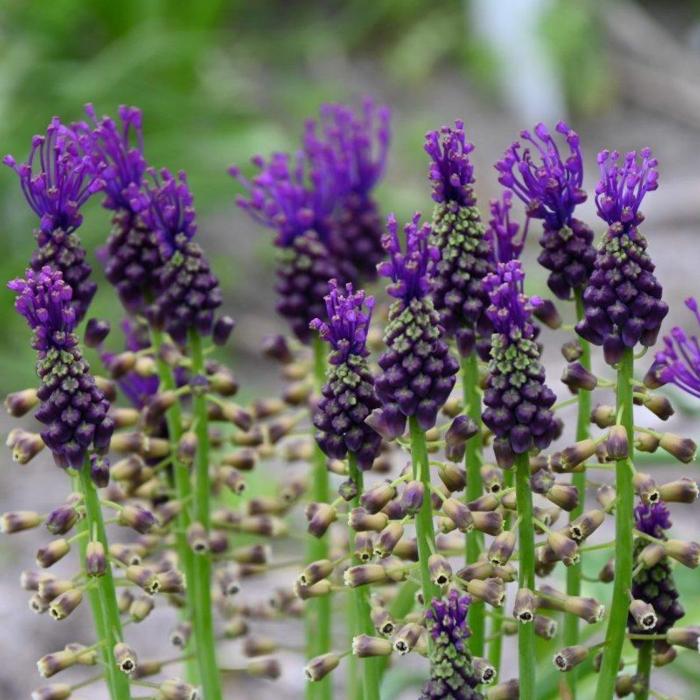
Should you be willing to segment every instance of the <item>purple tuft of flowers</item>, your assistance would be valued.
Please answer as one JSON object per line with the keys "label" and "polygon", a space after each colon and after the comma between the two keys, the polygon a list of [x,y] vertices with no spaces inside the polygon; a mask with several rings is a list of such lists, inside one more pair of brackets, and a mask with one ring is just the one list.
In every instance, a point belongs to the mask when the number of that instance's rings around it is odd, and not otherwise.
{"label": "purple tuft of flowers", "polygon": [[387,220],[387,232],[383,238],[383,245],[390,259],[379,264],[378,269],[379,275],[389,279],[393,282],[387,287],[387,291],[392,297],[402,300],[406,306],[413,299],[420,299],[428,295],[431,286],[430,277],[433,267],[440,257],[438,249],[430,244],[431,226],[426,223],[419,227],[421,213],[415,213],[410,222],[405,225],[406,251],[403,253],[396,218],[392,213]]}
{"label": "purple tuft of flowers", "polygon": [[487,276],[483,282],[489,295],[491,303],[486,312],[492,323],[495,332],[503,335],[510,340],[531,339],[536,336],[536,328],[532,321],[532,314],[535,308],[541,305],[542,301],[539,297],[527,297],[524,293],[524,286],[525,274],[519,260],[511,260],[507,262],[498,264],[495,272]]}
{"label": "purple tuft of flowers", "polygon": [[656,538],[662,538],[665,530],[669,530],[672,525],[670,518],[670,513],[666,505],[662,502],[658,502],[649,504],[641,502],[635,508],[634,513],[636,529],[649,535]]}
{"label": "purple tuft of flowers", "polygon": [[433,185],[432,199],[438,203],[453,203],[459,206],[473,206],[476,202],[473,191],[474,177],[474,169],[469,156],[474,149],[474,145],[466,140],[463,121],[455,120],[455,127],[444,126],[438,131],[427,132],[424,148],[431,159],[429,170],[429,178]]}
{"label": "purple tuft of flowers", "polygon": [[491,218],[485,233],[485,238],[489,245],[491,262],[495,263],[506,263],[510,261],[519,259],[526,242],[530,217],[526,218],[522,233],[518,223],[511,220],[511,213],[513,197],[513,191],[506,188],[502,192],[500,199],[493,199],[490,203]]}
{"label": "purple tuft of flowers", "polygon": [[425,613],[433,640],[451,644],[458,652],[464,652],[466,647],[465,642],[471,635],[471,631],[468,625],[467,621],[471,597],[452,589],[446,597],[433,600],[431,606]]}
{"label": "purple tuft of flowers", "polygon": [[45,135],[34,135],[28,161],[18,164],[12,155],[5,156],[3,162],[17,173],[24,196],[32,209],[40,219],[40,232],[49,235],[58,229],[69,234],[79,227],[83,219],[80,209],[90,196],[104,187],[104,181],[99,177],[95,177],[87,157],[79,155],[73,132],[54,117],[48,127]]}
{"label": "purple tuft of flowers", "polygon": [[328,322],[316,318],[311,323],[311,328],[318,331],[321,338],[329,343],[334,351],[329,358],[330,363],[336,365],[347,361],[349,354],[364,358],[369,354],[366,345],[367,336],[375,301],[372,296],[367,296],[363,289],[355,291],[351,283],[347,283],[345,287],[345,295],[335,279],[329,281],[330,293],[324,297],[327,313]]}
{"label": "purple tuft of flowers", "polygon": [[603,150],[598,155],[597,160],[600,168],[601,178],[595,190],[596,194],[595,198],[598,215],[611,226],[615,226],[621,232],[628,232],[643,220],[643,216],[639,210],[642,201],[647,192],[655,191],[658,187],[658,160],[652,156],[651,148],[643,148],[640,152],[641,162],[639,162],[636,151],[628,152],[620,163],[620,154],[616,151]]}
{"label": "purple tuft of flowers", "polygon": [[521,144],[517,141],[508,148],[503,159],[496,164],[500,183],[513,191],[526,204],[528,216],[545,220],[546,227],[557,230],[570,224],[575,207],[587,199],[586,192],[582,189],[583,177],[583,163],[579,135],[561,120],[555,127],[556,132],[564,136],[569,148],[568,156],[563,155],[546,126],[542,123],[535,125],[534,136],[527,130],[521,132],[520,137],[530,145],[521,150]]}
{"label": "purple tuft of flowers", "polygon": [[[674,327],[669,335],[663,338],[663,349],[656,353],[654,362],[650,372],[654,376],[655,380],[663,384],[672,383],[687,393],[700,398],[700,343],[697,336],[688,336],[682,328]],[[691,310],[700,325],[700,314],[697,301],[693,298],[688,298],[685,302],[686,306]]]}

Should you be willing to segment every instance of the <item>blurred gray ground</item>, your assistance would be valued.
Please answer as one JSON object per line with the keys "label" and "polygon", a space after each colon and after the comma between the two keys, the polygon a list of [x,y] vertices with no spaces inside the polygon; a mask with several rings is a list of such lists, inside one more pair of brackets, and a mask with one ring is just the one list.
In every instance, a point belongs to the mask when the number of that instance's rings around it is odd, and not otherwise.
{"label": "blurred gray ground", "polygon": [[[660,162],[661,186],[644,204],[646,236],[672,311],[664,327],[667,332],[675,322],[692,329],[694,321],[681,303],[685,297],[700,293],[697,273],[700,262],[698,239],[700,180],[697,164],[700,141],[698,127],[664,113],[626,102],[595,119],[574,121],[586,150],[586,185],[590,193],[596,180],[595,151],[604,146],[624,151],[651,144]],[[367,91],[392,104],[397,134],[382,194],[404,213],[417,209],[430,216],[431,204],[425,181],[426,164],[419,133],[463,117],[471,140],[476,143],[475,159],[481,205],[498,192],[491,165],[525,125],[479,92],[461,77],[448,72],[408,95],[396,86],[379,83],[370,62],[316,67],[339,72],[336,79],[348,86],[348,94]],[[230,292],[225,305],[239,320],[233,344],[234,365],[249,394],[276,387],[275,367],[258,361],[257,349],[262,336],[281,327],[273,314],[273,267],[262,251],[271,235],[255,226],[232,205],[230,210],[200,222],[201,240]],[[24,698],[41,682],[33,666],[39,655],[61,648],[69,640],[88,642],[92,636],[85,626],[87,606],[60,624],[32,614],[26,606],[27,595],[17,587],[19,571],[33,566],[33,550],[46,539],[43,530],[0,539],[0,625],[5,632],[0,637],[0,699],[13,700]],[[45,454],[26,467],[12,465],[8,455],[0,472],[0,511],[13,509],[50,510],[69,490],[64,474],[49,465]],[[230,685],[230,697],[291,698],[301,697],[301,662],[291,650],[283,654],[284,672],[279,682]],[[154,612],[153,619],[129,628],[127,636],[146,659],[165,647],[165,637],[173,622],[172,613],[165,609]],[[697,686],[691,691],[670,667],[654,673],[654,685],[658,690],[688,699],[697,695]],[[679,537],[697,537],[698,506],[673,508],[675,531]],[[544,274],[535,263],[538,227],[533,225],[526,255],[530,290],[544,292]],[[556,385],[563,363],[557,349],[566,336],[546,333],[549,380]],[[662,482],[683,474],[698,477],[697,465],[653,467],[652,472]],[[294,645],[301,639],[298,629],[282,628],[276,623],[264,623],[262,628]],[[700,439],[695,422],[681,416],[673,418],[670,430]],[[226,645],[222,658],[225,665],[236,665],[236,645]],[[591,199],[582,210],[586,219],[600,230]],[[101,700],[104,696],[92,688],[75,695],[84,700]],[[269,111],[276,111],[274,78],[270,76]],[[514,646],[506,646],[506,666],[514,667]],[[228,260],[235,260],[236,280],[227,280]],[[418,661],[400,658],[398,665],[413,669]],[[293,578],[293,570],[273,577],[266,585],[278,584],[281,575]],[[640,375],[649,364],[650,356],[638,362]],[[7,418],[0,423],[3,437],[11,426]],[[595,536],[595,542],[608,541],[609,531]],[[251,596],[263,599],[264,589],[256,587]],[[566,397],[563,386],[556,386],[559,395]],[[644,414],[645,425],[657,424]],[[336,675],[339,682],[343,679],[342,667]]]}

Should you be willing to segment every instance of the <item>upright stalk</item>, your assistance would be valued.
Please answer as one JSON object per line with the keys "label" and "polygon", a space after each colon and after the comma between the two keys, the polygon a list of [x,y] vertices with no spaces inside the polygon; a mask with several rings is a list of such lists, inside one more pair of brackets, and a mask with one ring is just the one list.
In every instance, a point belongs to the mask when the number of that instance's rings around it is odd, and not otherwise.
{"label": "upright stalk", "polygon": [[[535,555],[532,498],[530,484],[529,454],[525,453],[517,456],[515,468],[516,496],[518,520],[519,586],[535,590]],[[518,624],[518,648],[520,695],[520,700],[534,700],[536,696],[535,669],[535,642],[534,623]]]}
{"label": "upright stalk", "polygon": [[[114,654],[114,646],[122,640],[122,629],[111,566],[107,565],[104,574],[90,582],[88,592],[97,633],[102,643],[101,652],[105,667],[105,675],[110,694],[111,700],[131,700],[129,678],[119,670]],[[89,462],[86,462],[74,480],[76,486],[82,495],[86,513],[85,519],[81,521],[80,528],[90,534],[87,538],[83,537],[80,542],[82,560],[85,565],[87,543],[93,538],[101,543],[106,553],[109,549],[98,492],[91,479]]]}
{"label": "upright stalk", "polygon": [[[371,615],[367,586],[359,586],[352,589],[354,609],[354,614],[350,616],[352,634],[366,634],[372,636],[374,632]],[[371,657],[360,660],[362,671],[362,681],[355,697],[359,700],[379,700],[380,696],[381,657]],[[350,454],[348,461],[350,478],[354,481],[357,487],[357,495],[353,500],[353,506],[358,506],[363,489],[363,473],[357,466],[357,460],[355,454]],[[354,531],[349,529],[349,543],[351,551],[353,551],[354,537]],[[359,559],[353,557],[353,565],[361,563]],[[351,672],[357,673],[357,668],[351,668]]]}
{"label": "upright stalk", "polygon": [[[488,658],[493,667],[496,669],[496,673],[500,673],[502,655],[503,637],[502,631],[504,616],[503,608],[494,608],[491,614],[491,623],[490,632],[491,640],[488,647]],[[503,479],[503,488],[507,489],[513,486],[514,477],[513,470],[504,470]],[[507,510],[504,513],[504,528],[510,527],[511,518]]]}
{"label": "upright stalk", "polygon": [[[589,426],[591,407],[591,392],[580,390],[577,395],[578,403],[578,408],[576,432],[576,441],[583,440],[589,437]],[[579,618],[571,613],[566,613],[564,619],[563,638],[565,647],[576,646],[579,642]],[[580,596],[581,589],[582,559],[576,564],[566,568],[566,590],[568,596]],[[570,512],[570,520],[574,520],[583,513],[585,505],[586,472],[582,471],[573,474],[572,483],[579,493],[578,505]],[[577,679],[579,668],[575,667],[565,674],[565,680],[568,687],[571,700],[575,700]],[[586,370],[590,370],[591,366],[590,344],[586,341],[579,339],[582,352],[579,361]],[[579,322],[584,316],[581,289],[575,291],[576,317]]]}
{"label": "upright stalk", "polygon": [[[307,601],[305,609],[305,616],[307,655],[308,659],[331,651],[332,638],[331,599],[329,595]],[[325,455],[313,439],[312,501],[326,503],[330,502],[330,487]],[[315,334],[312,341],[313,359],[313,373],[315,389],[318,394],[325,382],[326,366],[326,351],[319,336]],[[328,700],[333,697],[330,674],[321,681],[306,684],[306,695],[308,699]],[[327,535],[321,538],[308,537],[307,563],[328,558]]]}
{"label": "upright stalk", "polygon": [[[222,694],[216,655],[216,642],[212,614],[211,585],[211,561],[209,553],[193,556],[194,589],[195,598],[193,626],[196,637],[196,650],[201,676],[201,684],[204,697],[208,700],[222,700]],[[195,465],[194,512],[196,521],[200,523],[208,534],[210,527],[210,493],[208,420],[206,398],[203,393],[195,393],[193,400],[193,408],[197,441],[197,451]],[[190,345],[192,353],[192,374],[204,375],[204,360],[200,336],[194,329],[190,334]]]}
{"label": "upright stalk", "polygon": [[[182,410],[178,400],[166,411],[166,422],[172,462],[172,479],[177,499],[181,501],[183,506],[178,516],[175,542],[179,565],[184,572],[186,581],[186,602],[181,615],[184,620],[193,620],[196,603],[194,584],[193,553],[187,541],[186,532],[191,523],[190,504],[192,492],[189,468],[177,458],[179,441],[182,435]],[[175,390],[176,384],[172,370],[160,356],[160,350],[163,343],[163,334],[159,329],[151,328],[151,339],[157,364],[160,388],[167,391]],[[194,633],[184,650],[188,658],[186,664],[188,681],[199,684],[199,670],[197,660],[192,654],[196,646],[196,637]]]}
{"label": "upright stalk", "polygon": [[634,497],[632,464],[633,460],[633,353],[632,349],[626,349],[617,370],[617,410],[622,424],[626,429],[629,447],[629,457],[616,463],[616,486],[617,494],[615,518],[616,522],[615,547],[615,579],[602,663],[596,693],[596,700],[608,700],[613,697],[616,677],[625,637],[628,611],[628,594],[631,584],[633,564],[633,503]]}
{"label": "upright stalk", "polygon": [[639,647],[638,653],[637,674],[644,681],[641,685],[641,689],[635,693],[635,700],[648,700],[649,694],[649,687],[652,661],[653,641],[642,641]]}
{"label": "upright stalk", "polygon": [[[465,467],[467,480],[465,498],[467,503],[477,499],[482,495],[481,481],[482,447],[481,424],[481,395],[479,387],[479,376],[478,359],[474,351],[461,359],[461,371],[465,413],[471,418],[480,429],[476,435],[467,441],[465,453]],[[485,602],[474,600],[470,606],[468,619],[472,634],[469,640],[470,650],[475,656],[484,656],[485,620]],[[471,564],[477,561],[482,550],[483,534],[473,528],[466,536],[466,563]]]}
{"label": "upright stalk", "polygon": [[440,590],[431,580],[428,562],[429,558],[435,549],[435,539],[433,517],[431,484],[428,455],[424,431],[420,427],[415,417],[410,417],[409,422],[412,463],[414,479],[420,480],[424,486],[424,495],[421,507],[416,516],[416,531],[424,605],[425,609],[430,606],[432,599],[440,595]]}

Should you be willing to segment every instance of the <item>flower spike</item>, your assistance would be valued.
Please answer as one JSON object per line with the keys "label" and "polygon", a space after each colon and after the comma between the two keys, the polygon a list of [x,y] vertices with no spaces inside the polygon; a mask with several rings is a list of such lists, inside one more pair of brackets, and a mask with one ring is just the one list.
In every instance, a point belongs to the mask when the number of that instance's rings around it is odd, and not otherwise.
{"label": "flower spike", "polygon": [[485,237],[489,244],[492,263],[505,263],[519,258],[524,248],[527,236],[530,218],[526,218],[525,225],[519,238],[520,228],[517,222],[512,221],[510,217],[512,207],[513,191],[509,189],[504,189],[500,199],[493,199],[490,203],[491,218],[485,233]]}

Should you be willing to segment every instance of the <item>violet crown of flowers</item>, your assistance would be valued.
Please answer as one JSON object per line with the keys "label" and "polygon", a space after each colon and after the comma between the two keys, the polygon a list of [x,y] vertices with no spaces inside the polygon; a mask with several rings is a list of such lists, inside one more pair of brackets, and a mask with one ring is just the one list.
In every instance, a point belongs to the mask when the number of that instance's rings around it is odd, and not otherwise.
{"label": "violet crown of flowers", "polygon": [[387,233],[383,236],[382,243],[389,256],[389,260],[381,262],[377,268],[380,275],[391,280],[392,284],[387,287],[387,292],[393,297],[402,300],[406,305],[414,298],[420,299],[430,292],[430,276],[433,265],[440,259],[440,251],[428,243],[432,230],[429,224],[425,223],[419,228],[421,213],[416,213],[404,228],[406,240],[406,253],[402,252],[396,217],[391,213],[387,220]]}
{"label": "violet crown of flowers", "polygon": [[319,332],[320,337],[329,343],[334,351],[329,359],[332,364],[340,364],[346,361],[351,354],[360,357],[365,357],[369,354],[366,345],[367,336],[375,301],[372,296],[367,296],[363,289],[355,291],[351,283],[345,284],[345,295],[337,280],[333,279],[329,281],[330,291],[324,298],[327,311],[328,323],[318,318],[311,321],[310,327]]}
{"label": "violet crown of flowers", "polygon": [[452,644],[459,652],[465,651],[465,640],[472,634],[467,624],[467,620],[471,597],[467,595],[462,595],[456,590],[452,589],[445,598],[433,599],[431,606],[426,612],[426,617],[429,622],[432,637],[436,640],[440,639],[444,634],[447,642]]}
{"label": "violet crown of flowers", "polygon": [[647,192],[655,191],[658,187],[658,160],[652,156],[651,148],[643,148],[639,153],[642,162],[638,162],[637,151],[628,152],[620,162],[620,152],[603,150],[597,156],[601,177],[595,191],[595,198],[598,216],[612,226],[616,224],[626,231],[637,225],[644,219],[639,209],[642,201]]}
{"label": "violet crown of flowers", "polygon": [[[654,371],[659,380],[663,383],[672,383],[687,393],[700,398],[700,342],[697,336],[688,336],[681,327],[674,327],[669,335],[663,338],[663,349],[656,353],[654,363]],[[686,306],[691,310],[700,325],[700,313],[696,299],[688,298],[685,302]]]}
{"label": "violet crown of flowers", "polygon": [[504,189],[500,199],[493,199],[490,203],[491,218],[485,232],[485,237],[489,244],[491,261],[495,263],[505,263],[519,258],[524,248],[528,230],[529,216],[526,220],[525,225],[519,238],[520,228],[518,223],[511,220],[510,215],[512,207],[513,191],[508,189]]}
{"label": "violet crown of flowers", "polygon": [[84,107],[90,123],[80,122],[74,125],[80,146],[89,156],[95,170],[105,182],[104,191],[106,196],[102,206],[108,209],[128,209],[137,213],[143,207],[144,201],[139,193],[147,167],[143,152],[142,112],[138,108],[121,105],[118,111],[120,126],[109,115],[98,119],[93,105],[89,103]]}
{"label": "violet crown of flowers", "polygon": [[484,280],[484,286],[489,295],[491,303],[486,312],[493,325],[495,332],[500,333],[512,340],[516,340],[522,337],[531,339],[536,331],[531,319],[533,310],[543,303],[539,297],[527,297],[523,292],[525,275],[519,260],[512,260],[505,263],[498,263],[495,272],[489,274]]}
{"label": "violet crown of flowers", "polygon": [[662,536],[664,531],[669,529],[672,525],[670,518],[670,513],[667,507],[663,502],[659,502],[648,504],[641,502],[634,508],[635,525],[636,529],[649,535],[658,538]]}
{"label": "violet crown of flowers", "polygon": [[454,202],[461,206],[472,206],[475,201],[472,188],[474,181],[474,168],[468,155],[474,150],[474,145],[466,140],[463,121],[455,120],[455,127],[444,126],[438,131],[431,131],[427,133],[424,148],[432,160],[429,169],[429,178],[433,185],[432,199],[438,203],[447,202]]}
{"label": "violet crown of flowers", "polygon": [[520,132],[521,139],[532,145],[524,148],[516,141],[507,150],[502,160],[496,163],[500,184],[509,188],[526,204],[528,216],[544,220],[547,227],[558,230],[570,223],[575,207],[586,200],[588,194],[582,189],[583,177],[583,161],[578,134],[561,120],[555,127],[556,132],[564,136],[569,148],[568,156],[562,154],[547,127],[542,123],[536,124],[533,135],[527,130]]}
{"label": "violet crown of flowers", "polygon": [[236,204],[248,213],[257,222],[277,231],[276,244],[282,247],[289,247],[297,237],[311,230],[315,231],[322,241],[327,242],[331,231],[331,215],[337,203],[342,179],[339,175],[338,160],[328,146],[318,142],[313,157],[300,152],[293,157],[286,153],[274,153],[267,162],[260,156],[254,156],[250,162],[261,171],[250,180],[244,177],[237,166],[231,166],[228,170],[229,174],[240,182],[248,192],[248,196],[237,196]]}
{"label": "violet crown of flowers", "polygon": [[154,184],[145,186],[147,194],[142,195],[144,206],[142,215],[149,228],[155,232],[166,260],[178,249],[195,236],[197,229],[193,195],[189,188],[185,172],[180,170],[175,177],[168,169],[164,168],[157,172],[153,169],[147,169]]}
{"label": "violet crown of flowers", "polygon": [[45,352],[52,348],[62,349],[74,346],[76,341],[72,333],[77,323],[75,310],[71,304],[72,288],[64,282],[62,272],[45,265],[40,271],[26,269],[25,276],[8,282],[8,288],[16,294],[15,308],[26,319],[29,326],[34,332],[33,348],[41,352]]}
{"label": "violet crown of flowers", "polygon": [[80,209],[90,196],[104,187],[104,181],[94,173],[87,156],[81,156],[75,140],[77,136],[55,116],[48,127],[45,135],[34,135],[29,156],[26,162],[18,163],[10,154],[3,158],[4,164],[13,169],[18,175],[23,193],[31,208],[40,219],[40,228],[46,235],[60,229],[68,233],[79,227],[83,219]]}
{"label": "violet crown of flowers", "polygon": [[320,107],[320,124],[313,120],[307,121],[304,139],[305,151],[312,159],[325,144],[331,149],[338,178],[341,183],[341,189],[366,197],[377,183],[384,173],[390,141],[390,108],[377,105],[367,96],[358,111],[346,105],[328,103]]}

